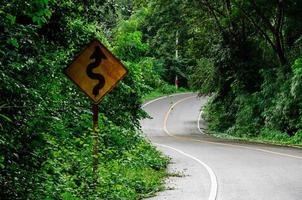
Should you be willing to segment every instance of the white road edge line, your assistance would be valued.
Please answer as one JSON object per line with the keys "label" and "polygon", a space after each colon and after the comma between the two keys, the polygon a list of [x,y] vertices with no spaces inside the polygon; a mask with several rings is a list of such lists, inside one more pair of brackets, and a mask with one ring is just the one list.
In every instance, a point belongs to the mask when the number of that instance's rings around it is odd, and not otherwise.
{"label": "white road edge line", "polygon": [[193,156],[173,147],[157,143],[153,143],[155,144],[159,146],[160,146],[171,149],[177,152],[194,160],[203,166],[207,171],[210,176],[211,184],[210,194],[209,195],[208,200],[216,200],[217,193],[218,187],[217,179],[215,174],[213,170],[206,164],[200,160]]}
{"label": "white road edge line", "polygon": [[[174,150],[196,161],[202,165],[207,171],[210,177],[211,182],[211,186],[210,193],[208,199],[209,200],[216,200],[217,195],[218,191],[218,185],[217,178],[213,170],[206,164],[200,160],[195,157],[184,152],[180,150],[178,150],[172,147],[169,148],[174,149]],[[171,106],[166,114],[164,121],[164,130],[168,136],[169,135],[171,137],[176,137],[168,131],[167,124],[168,119],[171,112],[174,107],[178,104],[187,100],[196,97],[194,96],[190,96],[179,100],[176,102]]]}
{"label": "white road edge line", "polygon": [[201,129],[200,126],[201,117],[203,112],[203,107],[202,107],[199,114],[197,122],[197,126],[200,133],[203,134],[204,134]]}
{"label": "white road edge line", "polygon": [[[217,178],[213,170],[206,164],[200,160],[193,156],[186,153],[182,151],[169,146],[157,143],[154,143],[154,144],[168,148],[172,149],[194,160],[201,164],[207,171],[210,177],[211,182],[211,186],[210,193],[208,199],[209,200],[216,200],[218,188],[218,185]],[[186,100],[194,97],[195,96],[191,96],[183,99],[179,100],[170,107],[166,115],[166,117],[164,123],[164,130],[169,136],[173,137],[174,136],[170,133],[169,132],[166,125],[168,117],[173,108],[174,107],[179,103],[180,103]],[[168,96],[160,97],[156,99],[150,101],[142,105],[142,108],[152,103],[160,100],[163,99],[179,95],[188,94],[195,94],[193,93],[179,93],[177,94],[170,95]]]}

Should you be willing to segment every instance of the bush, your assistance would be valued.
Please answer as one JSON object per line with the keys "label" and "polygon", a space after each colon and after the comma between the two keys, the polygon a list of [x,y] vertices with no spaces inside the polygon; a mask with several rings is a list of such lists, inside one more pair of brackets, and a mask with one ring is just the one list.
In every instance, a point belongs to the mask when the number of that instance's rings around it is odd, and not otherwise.
{"label": "bush", "polygon": [[290,138],[287,134],[276,130],[271,130],[267,128],[265,128],[261,130],[260,138],[262,138],[266,140],[276,141],[283,142],[288,142]]}
{"label": "bush", "polygon": [[291,136],[291,140],[293,144],[297,144],[301,145],[302,143],[302,132],[300,129],[299,132],[298,130],[292,138]]}
{"label": "bush", "polygon": [[209,101],[203,110],[203,117],[208,121],[209,125],[208,127],[210,131],[221,132],[222,132],[226,131],[233,126],[235,118],[234,113],[235,115],[236,108],[232,101],[229,101],[228,104],[223,103],[215,100],[217,98],[214,94],[209,100]]}

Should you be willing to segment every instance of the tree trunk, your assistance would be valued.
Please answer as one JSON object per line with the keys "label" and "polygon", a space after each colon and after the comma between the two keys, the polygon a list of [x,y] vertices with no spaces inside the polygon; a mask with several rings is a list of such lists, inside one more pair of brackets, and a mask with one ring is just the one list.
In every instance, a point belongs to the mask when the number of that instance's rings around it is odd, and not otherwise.
{"label": "tree trunk", "polygon": [[279,59],[281,65],[286,65],[287,63],[287,61],[283,47],[282,42],[280,35],[281,34],[283,33],[276,33],[275,36],[275,50]]}

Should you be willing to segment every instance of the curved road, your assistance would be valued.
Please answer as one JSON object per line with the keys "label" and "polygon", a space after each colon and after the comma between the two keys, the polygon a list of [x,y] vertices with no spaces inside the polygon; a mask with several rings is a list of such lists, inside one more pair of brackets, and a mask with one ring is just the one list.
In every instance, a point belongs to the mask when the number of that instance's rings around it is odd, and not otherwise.
{"label": "curved road", "polygon": [[154,145],[165,154],[172,158],[172,162],[169,167],[169,171],[175,175],[167,180],[168,190],[161,192],[157,196],[149,199],[156,200],[216,200],[302,200],[302,150],[298,149],[271,145],[256,144],[217,139],[203,134],[202,131],[205,127],[204,121],[199,119],[200,113],[200,109],[207,101],[206,97],[197,98],[197,94],[187,93],[161,98],[148,102],[143,106],[152,118],[144,120],[141,123],[144,132]]}

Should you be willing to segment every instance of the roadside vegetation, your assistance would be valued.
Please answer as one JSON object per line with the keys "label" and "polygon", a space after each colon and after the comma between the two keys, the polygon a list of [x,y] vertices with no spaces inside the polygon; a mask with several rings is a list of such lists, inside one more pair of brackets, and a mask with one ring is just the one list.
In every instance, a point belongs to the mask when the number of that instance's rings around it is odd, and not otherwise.
{"label": "roadside vegetation", "polygon": [[[60,0],[28,0],[24,1],[1,1],[0,6],[0,131],[0,199],[89,199],[93,200],[98,199],[139,199],[153,195],[157,191],[163,189],[163,180],[166,175],[165,168],[170,160],[158,152],[142,135],[138,121],[147,115],[141,109],[143,95],[164,84],[158,72],[161,68],[161,62],[148,54],[150,47],[142,38],[143,34],[138,30],[143,19],[143,12],[130,17],[134,8],[129,1],[112,2],[96,1],[92,2]],[[92,170],[92,149],[93,141],[91,131],[92,121],[90,101],[63,75],[63,70],[87,43],[94,38],[99,39],[121,59],[129,70],[129,75],[100,103],[99,141],[99,165],[96,177]]]}

